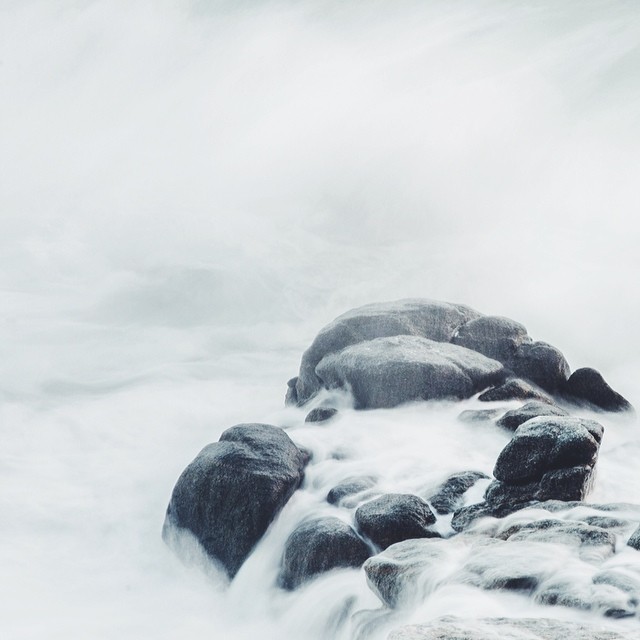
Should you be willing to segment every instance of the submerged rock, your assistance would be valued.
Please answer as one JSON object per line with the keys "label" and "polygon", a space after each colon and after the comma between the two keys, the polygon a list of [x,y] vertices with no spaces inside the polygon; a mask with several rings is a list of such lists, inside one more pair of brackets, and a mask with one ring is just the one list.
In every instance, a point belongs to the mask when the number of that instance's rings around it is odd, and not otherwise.
{"label": "submerged rock", "polygon": [[431,530],[430,526],[435,523],[436,518],[426,502],[417,496],[409,494],[385,494],[358,507],[355,514],[355,519],[358,530],[380,548],[384,549],[393,544],[408,539],[420,538],[439,537],[439,534]]}
{"label": "submerged rock", "polygon": [[633,640],[635,633],[609,629],[593,624],[585,625],[577,622],[540,618],[472,618],[468,619],[448,617],[425,624],[408,625],[394,631],[388,636],[388,640],[497,640],[557,640],[562,638],[568,640]]}
{"label": "submerged rock", "polygon": [[462,506],[464,499],[464,494],[481,479],[488,479],[488,476],[482,472],[476,471],[464,471],[451,475],[428,500],[437,513],[441,515],[452,513]]}
{"label": "submerged rock", "polygon": [[489,422],[499,417],[504,411],[504,409],[483,409],[481,410],[466,410],[461,412],[458,416],[459,421],[467,423],[476,423]]}
{"label": "submerged rock", "polygon": [[324,422],[329,420],[333,418],[338,412],[338,410],[334,408],[317,407],[310,411],[305,418],[305,423],[313,423]]}
{"label": "submerged rock", "polygon": [[600,410],[615,412],[629,411],[633,409],[632,405],[621,395],[612,389],[597,370],[590,368],[582,368],[575,371],[569,378],[563,388],[564,395],[569,400],[577,404],[584,404]]}
{"label": "submerged rock", "polygon": [[338,505],[347,498],[364,492],[374,487],[377,479],[372,476],[360,476],[348,478],[333,487],[328,493],[326,498],[327,502],[334,505]]}
{"label": "submerged rock", "polygon": [[209,556],[220,563],[232,579],[275,517],[301,483],[308,456],[296,446],[281,428],[265,424],[241,424],[226,430],[221,436],[219,442],[207,445],[182,473],[174,488],[167,511],[163,533],[167,541],[172,528],[188,529],[195,536]]}
{"label": "submerged rock", "polygon": [[338,568],[359,568],[371,554],[369,547],[348,524],[335,517],[323,517],[304,522],[295,529],[286,541],[279,579],[279,585],[288,590],[293,590],[317,575]]}
{"label": "submerged rock", "polygon": [[345,388],[351,390],[356,409],[390,408],[409,401],[453,398],[460,399],[467,398],[501,380],[504,376],[503,365],[476,352],[454,345],[435,342],[425,338],[413,336],[397,336],[385,338],[378,338],[347,347],[338,353],[333,353],[324,357],[316,368],[317,375],[327,388]]}

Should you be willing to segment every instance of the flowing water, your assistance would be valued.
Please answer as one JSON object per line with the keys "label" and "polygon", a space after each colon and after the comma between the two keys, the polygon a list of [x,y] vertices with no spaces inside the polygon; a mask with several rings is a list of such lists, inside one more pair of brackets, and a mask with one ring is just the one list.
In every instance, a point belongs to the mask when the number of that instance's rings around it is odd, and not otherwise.
{"label": "flowing water", "polygon": [[[4,0],[0,8],[0,292],[3,312],[0,327],[0,629],[3,639],[383,638],[389,627],[444,615],[546,615],[591,621],[596,615],[535,605],[526,598],[433,579],[426,601],[389,622],[358,570],[333,573],[290,595],[274,587],[283,540],[306,513],[333,512],[323,498],[336,481],[354,473],[375,473],[385,489],[426,493],[451,472],[475,468],[490,473],[506,435],[456,422],[459,410],[477,405],[414,405],[390,411],[353,412],[347,407],[331,426],[305,427],[303,410],[282,407],[286,383],[316,332],[339,313],[364,303],[413,296],[460,302],[525,323],[531,335],[561,347],[573,368],[593,365],[638,408],[640,399],[638,183],[640,178],[640,4],[623,0],[297,2]],[[191,562],[180,562],[159,537],[174,480],[200,449],[232,424],[259,420],[288,427],[291,438],[315,453],[305,481],[230,587],[191,547]],[[599,417],[606,427],[593,500],[640,502],[638,420]],[[459,568],[464,552],[453,548],[442,576]],[[615,561],[640,569],[632,552]]]}

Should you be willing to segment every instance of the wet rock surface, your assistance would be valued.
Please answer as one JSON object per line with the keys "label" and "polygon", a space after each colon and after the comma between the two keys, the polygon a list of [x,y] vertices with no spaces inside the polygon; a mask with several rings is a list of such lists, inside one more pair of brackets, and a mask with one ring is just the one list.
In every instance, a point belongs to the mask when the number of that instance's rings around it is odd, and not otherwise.
{"label": "wet rock surface", "polygon": [[618,412],[634,410],[632,405],[621,395],[612,389],[597,370],[590,368],[582,368],[573,372],[562,389],[567,399],[577,404],[582,404],[605,411]]}
{"label": "wet rock surface", "polygon": [[302,482],[307,455],[296,446],[281,428],[265,424],[241,424],[226,430],[221,436],[219,441],[204,448],[180,476],[173,491],[167,511],[163,533],[166,540],[171,528],[187,529],[195,536],[209,556],[221,563],[230,577],[234,576],[276,516]]}
{"label": "wet rock surface", "polygon": [[574,622],[543,618],[482,618],[464,619],[450,617],[424,624],[410,625],[394,631],[388,636],[388,640],[497,640],[558,640],[562,638],[569,640],[633,640],[633,633],[608,629],[601,626],[587,625]]}
{"label": "wet rock surface", "polygon": [[376,483],[376,479],[372,476],[361,476],[348,478],[336,485],[328,492],[326,500],[329,504],[338,505],[346,499],[363,493],[373,488]]}
{"label": "wet rock surface", "polygon": [[552,397],[536,386],[523,380],[516,378],[511,378],[500,385],[481,393],[478,399],[484,402],[516,400],[525,400],[527,399],[536,400],[540,402],[553,403]]}
{"label": "wet rock surface", "polygon": [[304,522],[296,528],[286,541],[278,582],[284,588],[290,590],[297,588],[313,577],[334,569],[360,567],[371,554],[369,547],[348,524],[338,518],[324,517]]}
{"label": "wet rock surface", "polygon": [[310,411],[305,418],[305,423],[317,423],[329,421],[333,418],[338,414],[338,410],[334,408],[329,408],[317,407]]}
{"label": "wet rock surface", "polygon": [[506,412],[496,421],[496,425],[509,430],[514,431],[522,424],[535,417],[556,416],[569,416],[567,412],[559,407],[553,405],[546,402],[537,401],[528,402],[521,407]]}
{"label": "wet rock surface", "polygon": [[464,499],[464,494],[481,479],[488,479],[487,475],[479,471],[464,471],[452,475],[438,488],[437,492],[431,495],[428,500],[437,513],[441,515],[452,513],[462,506]]}
{"label": "wet rock surface", "polygon": [[440,535],[430,528],[436,521],[436,518],[426,502],[416,495],[406,494],[385,494],[358,507],[355,514],[355,521],[359,532],[374,543],[377,547],[384,549],[393,544],[408,539],[435,537]]}

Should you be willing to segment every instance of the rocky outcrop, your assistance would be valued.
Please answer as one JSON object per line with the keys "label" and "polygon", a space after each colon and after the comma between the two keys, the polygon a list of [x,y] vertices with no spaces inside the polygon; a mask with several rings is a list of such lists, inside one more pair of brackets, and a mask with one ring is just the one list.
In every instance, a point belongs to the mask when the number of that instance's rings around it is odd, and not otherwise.
{"label": "rocky outcrop", "polygon": [[247,557],[264,534],[270,524],[301,483],[308,456],[296,446],[281,428],[265,424],[241,424],[226,430],[217,442],[207,445],[188,466],[177,481],[168,506],[163,533],[165,540],[170,540],[172,528],[186,529],[194,535],[209,556],[222,565],[230,577],[234,577]]}
{"label": "rocky outcrop", "polygon": [[612,389],[597,370],[590,368],[582,368],[575,371],[569,378],[562,389],[567,400],[579,405],[583,405],[600,410],[614,412],[632,411],[633,407],[624,397]]}
{"label": "rocky outcrop", "polygon": [[355,520],[359,532],[373,542],[377,547],[384,549],[391,545],[404,540],[418,538],[440,537],[430,527],[436,522],[436,518],[426,502],[417,496],[409,494],[387,494],[365,503],[356,509]]}
{"label": "rocky outcrop", "polygon": [[415,336],[397,336],[387,338],[378,338],[347,347],[341,351],[325,356],[316,368],[316,374],[326,388],[348,388],[353,395],[355,407],[359,409],[390,408],[409,401],[443,399],[466,399],[504,378],[504,368],[500,363],[468,349]]}
{"label": "rocky outcrop", "polygon": [[288,590],[295,589],[317,575],[338,568],[359,568],[371,554],[369,547],[348,524],[337,518],[331,517],[324,517],[306,521],[297,527],[286,541],[279,577],[279,585]]}
{"label": "rocky outcrop", "polygon": [[497,640],[556,640],[563,638],[574,640],[632,640],[635,633],[608,629],[598,625],[587,625],[569,621],[541,618],[477,618],[465,619],[448,617],[425,624],[409,625],[394,631],[388,636],[388,640]]}

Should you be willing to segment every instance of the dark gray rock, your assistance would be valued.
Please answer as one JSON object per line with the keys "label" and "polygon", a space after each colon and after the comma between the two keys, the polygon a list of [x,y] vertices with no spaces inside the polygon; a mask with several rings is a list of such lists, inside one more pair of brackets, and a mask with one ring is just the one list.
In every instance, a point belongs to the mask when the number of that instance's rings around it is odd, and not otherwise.
{"label": "dark gray rock", "polygon": [[573,372],[567,381],[562,390],[566,398],[576,404],[585,405],[601,410],[613,412],[632,411],[633,407],[624,397],[612,389],[597,370],[590,368],[582,368]]}
{"label": "dark gray rock", "polygon": [[393,545],[381,553],[370,558],[363,564],[368,584],[372,591],[389,607],[396,608],[409,605],[421,596],[419,581],[421,575],[428,573],[430,568],[438,565],[445,557],[446,551],[443,539],[409,539]]}
{"label": "dark gray rock", "polygon": [[504,409],[483,409],[481,410],[466,410],[461,412],[458,416],[459,421],[467,423],[476,423],[489,422],[499,417],[504,411]]}
{"label": "dark gray rock", "polygon": [[476,471],[464,471],[451,475],[428,500],[437,513],[442,515],[452,513],[461,507],[464,499],[464,495],[479,479],[486,479],[489,477],[482,472]]}
{"label": "dark gray rock", "polygon": [[418,336],[439,342],[449,342],[459,327],[470,320],[482,316],[468,306],[421,299],[407,299],[399,301],[367,305],[347,312],[322,329],[313,342],[303,355],[296,387],[298,404],[303,404],[322,388],[323,384],[316,372],[316,368],[322,359],[349,346],[377,338],[403,335]]}
{"label": "dark gray rock", "polygon": [[485,402],[515,400],[524,400],[529,399],[551,404],[553,400],[550,396],[540,389],[529,382],[516,378],[511,378],[499,386],[489,389],[481,394],[478,399]]}
{"label": "dark gray rock", "polygon": [[628,541],[627,540],[627,545],[631,547],[636,550],[640,551],[640,525],[630,537]]}
{"label": "dark gray rock", "polygon": [[548,392],[555,393],[563,389],[570,373],[570,368],[562,353],[556,348],[546,343],[538,342],[521,344],[514,359],[509,362],[507,366],[519,377],[527,379]]}
{"label": "dark gray rock", "polygon": [[546,402],[536,401],[531,401],[518,408],[508,411],[496,421],[497,426],[514,431],[522,424],[535,417],[554,416],[566,416],[569,414],[562,409]]}
{"label": "dark gray rock", "polygon": [[396,630],[388,636],[388,640],[497,640],[557,640],[561,638],[569,640],[633,640],[634,632],[627,633],[621,630],[611,630],[592,623],[587,625],[575,622],[541,618],[475,618],[465,619],[448,617],[425,624],[409,625]]}
{"label": "dark gray rock", "polygon": [[582,465],[594,466],[603,432],[603,427],[594,421],[571,417],[541,417],[528,420],[516,430],[513,437],[500,454],[494,469],[494,476],[500,481],[516,484],[523,484],[541,479],[547,471]]}
{"label": "dark gray rock", "polygon": [[305,419],[305,423],[313,423],[324,422],[329,420],[335,416],[338,412],[338,410],[334,408],[317,407],[310,411],[307,415]]}
{"label": "dark gray rock", "polygon": [[359,568],[371,554],[369,547],[348,524],[337,518],[325,517],[304,522],[295,529],[286,541],[279,579],[280,586],[288,590],[293,590],[317,575],[338,568]]}
{"label": "dark gray rock", "polygon": [[509,362],[517,356],[519,347],[523,344],[532,342],[523,325],[507,318],[494,316],[482,316],[468,322],[460,327],[450,342],[481,353],[490,358],[504,363]]}
{"label": "dark gray rock", "polygon": [[385,494],[358,507],[355,514],[356,525],[360,533],[370,539],[374,544],[383,549],[398,542],[409,539],[435,537],[440,537],[437,533],[428,528],[435,523],[436,519],[426,502],[417,496],[409,494]]}
{"label": "dark gray rock", "polygon": [[241,424],[226,430],[221,436],[219,442],[207,445],[188,466],[177,481],[170,500],[163,530],[164,539],[169,541],[171,529],[175,527],[189,530],[199,541],[209,556],[221,563],[230,577],[234,577],[246,558],[266,531],[269,525],[301,483],[308,456],[296,446],[281,428],[265,424]]}
{"label": "dark gray rock", "polygon": [[591,487],[593,472],[593,467],[589,465],[578,466],[548,471],[538,480],[524,484],[512,484],[495,480],[490,484],[485,493],[485,499],[494,515],[500,517],[508,512],[518,510],[531,503],[551,500],[566,501],[583,501]]}
{"label": "dark gray rock", "polygon": [[336,485],[328,492],[326,500],[331,504],[335,505],[339,505],[345,498],[353,496],[373,488],[376,483],[376,479],[371,476],[360,476],[348,478]]}
{"label": "dark gray rock", "polygon": [[480,518],[485,517],[492,516],[491,508],[489,506],[486,502],[479,503],[463,507],[454,512],[451,522],[451,527],[457,532],[461,532],[469,528]]}
{"label": "dark gray rock", "polygon": [[501,364],[482,355],[459,346],[437,342],[424,338],[406,335],[386,338],[379,338],[350,346],[337,353],[328,354],[316,367],[317,376],[327,388],[345,388],[351,390],[356,408],[361,409],[393,407],[408,401],[454,398],[459,399],[467,398],[503,379],[504,369]]}
{"label": "dark gray rock", "polygon": [[296,405],[298,402],[296,386],[298,379],[299,378],[295,377],[290,379],[287,383],[287,391],[285,397],[285,405]]}

